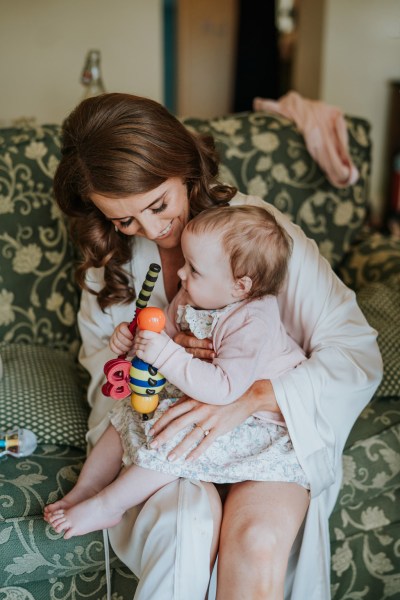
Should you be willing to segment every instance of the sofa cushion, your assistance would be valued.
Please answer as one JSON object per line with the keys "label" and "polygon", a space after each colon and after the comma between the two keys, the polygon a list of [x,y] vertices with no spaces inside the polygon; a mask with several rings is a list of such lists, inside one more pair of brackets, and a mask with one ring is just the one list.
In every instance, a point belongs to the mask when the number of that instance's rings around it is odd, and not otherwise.
{"label": "sofa cushion", "polygon": [[361,288],[357,294],[357,300],[370,325],[378,331],[378,344],[381,352],[383,363],[383,378],[375,396],[379,398],[395,396],[400,397],[400,273],[392,275],[388,280],[369,284]]}
{"label": "sofa cushion", "polygon": [[[334,510],[330,519],[331,548],[332,558],[332,600],[347,598],[398,598],[395,592],[400,590],[400,579],[398,567],[398,541],[400,537],[400,452],[399,448],[400,430],[400,403],[398,398],[394,400],[385,399],[375,400],[363,413],[353,428],[350,445],[346,448],[343,458],[343,480],[341,490]],[[372,426],[377,431],[376,435],[369,435]]]}
{"label": "sofa cushion", "polygon": [[353,186],[343,189],[333,187],[307,151],[303,137],[293,123],[282,117],[264,113],[245,113],[211,120],[188,118],[182,120],[189,129],[212,135],[215,139],[222,163],[220,170],[220,179],[235,186],[242,192],[256,195],[273,204],[303,228],[306,234],[317,241],[321,252],[334,267],[340,262],[365,221],[367,203],[368,181],[370,173],[370,151],[369,124],[361,119],[347,118],[351,156],[360,173],[359,181]]}
{"label": "sofa cushion", "polygon": [[400,496],[400,380],[399,376],[400,348],[400,276],[393,273],[387,280],[369,284],[361,288],[357,295],[358,302],[369,322],[378,332],[378,340],[384,364],[384,372],[382,381],[371,402],[361,414],[350,434],[343,457],[343,479],[340,493],[330,521],[332,563],[332,600],[346,598],[394,598],[400,589],[400,579],[398,567],[398,541],[400,537],[400,518],[399,514]]}
{"label": "sofa cushion", "polygon": [[372,282],[383,282],[395,275],[400,276],[400,237],[385,235],[379,232],[372,232],[367,226],[344,258],[337,270],[339,277],[350,287],[354,290],[358,290]]}
{"label": "sofa cushion", "polygon": [[69,352],[40,346],[0,343],[0,351],[3,361],[4,375],[0,382],[0,424],[2,428],[24,427],[31,430],[36,434],[39,443],[47,443],[86,448],[85,435],[87,428],[88,406],[85,401],[85,384],[83,372]]}
{"label": "sofa cushion", "polygon": [[0,339],[4,341],[40,344],[59,348],[77,350],[76,309],[80,298],[73,280],[73,249],[68,237],[66,224],[54,201],[52,193],[52,180],[60,155],[59,141],[60,129],[57,125],[35,127],[0,129]]}
{"label": "sofa cushion", "polygon": [[[0,506],[0,598],[58,600],[62,598],[96,600],[106,597],[103,537],[101,531],[66,540],[44,521],[42,516],[44,505],[65,495],[74,485],[86,455],[85,451],[66,446],[40,445],[32,456],[19,459],[7,456],[0,459],[0,495],[2,499]],[[136,584],[136,579],[111,551],[110,555],[113,597],[132,598]]]}

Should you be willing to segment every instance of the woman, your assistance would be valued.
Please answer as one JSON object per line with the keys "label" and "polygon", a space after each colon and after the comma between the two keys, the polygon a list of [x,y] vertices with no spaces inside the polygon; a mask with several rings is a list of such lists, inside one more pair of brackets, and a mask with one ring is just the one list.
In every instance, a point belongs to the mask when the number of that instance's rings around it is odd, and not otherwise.
{"label": "woman", "polygon": [[[294,241],[286,288],[279,297],[280,314],[288,332],[302,347],[308,358],[299,367],[272,381],[257,381],[245,395],[230,405],[217,407],[187,399],[170,409],[156,425],[156,440],[161,444],[189,425],[198,424],[175,450],[177,458],[197,440],[197,456],[219,436],[230,431],[258,410],[282,411],[300,463],[310,483],[310,499],[306,490],[295,484],[268,482],[241,482],[228,488],[223,508],[213,485],[187,481],[168,485],[147,501],[131,531],[137,513],[127,515],[122,524],[110,530],[110,540],[116,552],[140,578],[137,594],[139,600],[204,598],[219,541],[217,599],[262,598],[329,599],[329,549],[328,518],[339,489],[342,450],[352,424],[375,390],[381,375],[381,362],[374,331],[367,324],[351,293],[333,274],[328,264],[320,257],[316,245],[278,211],[258,198],[245,196],[217,181],[218,165],[211,139],[196,138],[159,104],[143,98],[121,94],[108,94],[82,102],[64,123],[62,158],[55,177],[55,195],[62,210],[70,217],[83,260],[77,274],[84,291],[79,317],[82,340],[81,360],[92,376],[89,392],[90,412],[88,442],[93,445],[107,425],[111,401],[101,395],[102,367],[111,356],[107,343],[116,325],[131,318],[132,303],[151,262],[161,262],[162,274],[153,292],[151,304],[162,307],[175,295],[178,284],[177,270],[184,264],[179,239],[187,221],[207,207],[227,202],[234,204],[258,204],[272,211]],[[210,358],[213,350],[207,344],[180,334],[174,339],[199,358]]]}

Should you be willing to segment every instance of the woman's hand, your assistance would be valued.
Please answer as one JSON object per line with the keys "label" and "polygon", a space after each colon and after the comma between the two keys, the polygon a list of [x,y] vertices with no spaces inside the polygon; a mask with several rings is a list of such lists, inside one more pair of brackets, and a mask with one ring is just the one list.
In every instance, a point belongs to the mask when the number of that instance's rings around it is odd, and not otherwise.
{"label": "woman's hand", "polygon": [[172,438],[181,430],[192,425],[196,425],[192,431],[178,444],[169,456],[169,460],[174,460],[185,454],[195,443],[199,444],[186,458],[186,460],[195,460],[219,437],[232,430],[247,419],[254,412],[265,410],[279,412],[271,382],[266,380],[257,382],[243,395],[233,403],[225,405],[213,405],[202,403],[186,396],[181,399],[174,405],[155,423],[150,433],[154,438],[150,445],[155,449]]}
{"label": "woman's hand", "polygon": [[215,358],[216,354],[213,349],[212,343],[209,339],[205,339],[201,340],[197,338],[191,333],[178,332],[173,339],[178,344],[185,348],[186,352],[192,354],[195,358],[199,358],[205,360],[212,361],[213,358]]}

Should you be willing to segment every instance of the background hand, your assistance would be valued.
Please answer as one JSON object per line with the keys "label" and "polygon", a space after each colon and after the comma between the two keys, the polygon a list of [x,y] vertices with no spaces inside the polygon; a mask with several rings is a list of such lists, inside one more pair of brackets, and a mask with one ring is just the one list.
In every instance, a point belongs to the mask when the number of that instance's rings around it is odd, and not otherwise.
{"label": "background hand", "polygon": [[215,352],[214,352],[212,343],[209,339],[205,339],[201,340],[197,338],[191,333],[180,332],[174,336],[174,340],[175,342],[185,348],[186,352],[187,352],[197,358],[210,361],[217,356]]}

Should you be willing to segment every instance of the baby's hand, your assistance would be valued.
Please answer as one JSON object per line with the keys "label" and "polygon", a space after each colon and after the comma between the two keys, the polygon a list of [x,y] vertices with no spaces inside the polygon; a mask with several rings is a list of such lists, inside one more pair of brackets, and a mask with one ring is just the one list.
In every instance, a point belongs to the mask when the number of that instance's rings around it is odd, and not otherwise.
{"label": "baby's hand", "polygon": [[147,330],[140,330],[135,337],[134,349],[136,356],[145,362],[152,365],[157,359],[159,355],[167,344],[170,339],[168,335],[164,332],[158,333]]}
{"label": "baby's hand", "polygon": [[109,343],[111,350],[118,355],[122,354],[126,354],[132,348],[133,342],[133,336],[129,329],[129,322],[123,322],[115,328],[114,332],[111,337]]}

